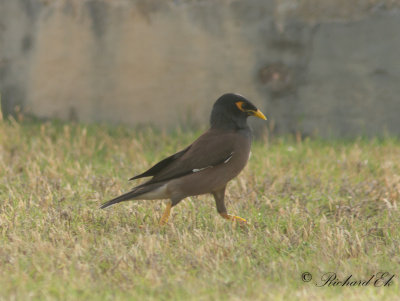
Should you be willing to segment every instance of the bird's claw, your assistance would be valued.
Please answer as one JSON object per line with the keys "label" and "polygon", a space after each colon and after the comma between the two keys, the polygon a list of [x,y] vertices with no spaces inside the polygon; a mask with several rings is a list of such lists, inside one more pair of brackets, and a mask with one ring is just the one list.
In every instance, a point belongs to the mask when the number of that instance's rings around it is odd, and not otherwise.
{"label": "bird's claw", "polygon": [[220,215],[222,216],[222,217],[229,220],[236,222],[239,222],[241,224],[247,224],[247,221],[245,219],[238,216],[232,215],[225,213],[224,213]]}
{"label": "bird's claw", "polygon": [[168,218],[161,218],[159,222],[159,225],[162,226],[166,225],[168,222]]}

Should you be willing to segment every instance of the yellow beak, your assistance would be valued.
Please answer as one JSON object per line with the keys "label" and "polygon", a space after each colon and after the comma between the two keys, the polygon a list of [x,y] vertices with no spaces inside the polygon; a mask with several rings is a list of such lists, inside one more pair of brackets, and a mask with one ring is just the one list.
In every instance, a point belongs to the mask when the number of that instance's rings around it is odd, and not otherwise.
{"label": "yellow beak", "polygon": [[259,110],[253,112],[253,116],[257,117],[264,120],[268,120],[267,119],[263,113]]}

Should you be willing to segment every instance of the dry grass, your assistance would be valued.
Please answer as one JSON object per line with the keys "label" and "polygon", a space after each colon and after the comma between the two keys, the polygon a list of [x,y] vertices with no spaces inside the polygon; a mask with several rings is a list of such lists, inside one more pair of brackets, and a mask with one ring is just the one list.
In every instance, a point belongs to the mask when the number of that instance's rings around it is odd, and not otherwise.
{"label": "dry grass", "polygon": [[[250,165],[229,186],[228,207],[231,212],[247,218],[252,224],[245,228],[238,227],[218,217],[211,196],[188,198],[176,207],[167,226],[161,229],[157,224],[163,209],[163,203],[147,201],[119,204],[107,210],[97,209],[102,202],[130,188],[127,178],[143,170],[158,160],[190,143],[200,132],[165,134],[147,128],[136,130],[120,127],[90,126],[50,123],[29,123],[23,124],[0,122],[0,299],[9,300],[124,300],[128,299],[203,300],[277,300],[378,299],[395,300],[400,295],[399,285],[400,239],[398,202],[400,198],[400,143],[397,139],[342,141],[298,141],[282,138],[254,143]],[[355,278],[364,279],[382,270],[397,274],[391,287],[316,287],[315,282],[303,283],[299,277],[303,271],[310,271],[316,279],[326,272],[335,271],[342,277],[353,274]]]}

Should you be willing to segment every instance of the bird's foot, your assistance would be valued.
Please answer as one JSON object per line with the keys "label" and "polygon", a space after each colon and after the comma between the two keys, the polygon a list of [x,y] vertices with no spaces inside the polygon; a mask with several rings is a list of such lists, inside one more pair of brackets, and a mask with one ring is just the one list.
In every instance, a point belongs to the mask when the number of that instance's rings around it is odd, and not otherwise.
{"label": "bird's foot", "polygon": [[164,218],[162,217],[159,222],[159,225],[162,226],[166,225],[168,222],[168,218]]}
{"label": "bird's foot", "polygon": [[225,219],[231,220],[232,221],[239,222],[241,224],[247,224],[247,221],[244,219],[238,216],[231,215],[226,213],[221,213],[220,215]]}

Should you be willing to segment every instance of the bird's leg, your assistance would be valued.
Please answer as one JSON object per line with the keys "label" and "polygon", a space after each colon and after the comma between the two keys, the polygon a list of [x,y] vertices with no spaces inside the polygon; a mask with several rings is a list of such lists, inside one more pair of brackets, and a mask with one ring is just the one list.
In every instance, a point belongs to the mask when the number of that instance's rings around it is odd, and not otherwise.
{"label": "bird's leg", "polygon": [[167,204],[166,208],[159,222],[159,225],[163,226],[164,225],[167,223],[169,218],[172,206],[172,202],[170,200]]}
{"label": "bird's leg", "polygon": [[159,222],[159,225],[163,226],[164,225],[168,222],[169,216],[172,209],[172,207],[173,207],[179,203],[182,199],[183,198],[177,197],[172,197],[170,201],[168,202],[165,210]]}
{"label": "bird's leg", "polygon": [[225,191],[226,186],[224,186],[224,187],[220,189],[215,191],[212,193],[215,199],[218,213],[224,218],[233,221],[237,221],[241,223],[246,223],[248,222],[244,219],[240,217],[228,214],[225,205],[224,201]]}

